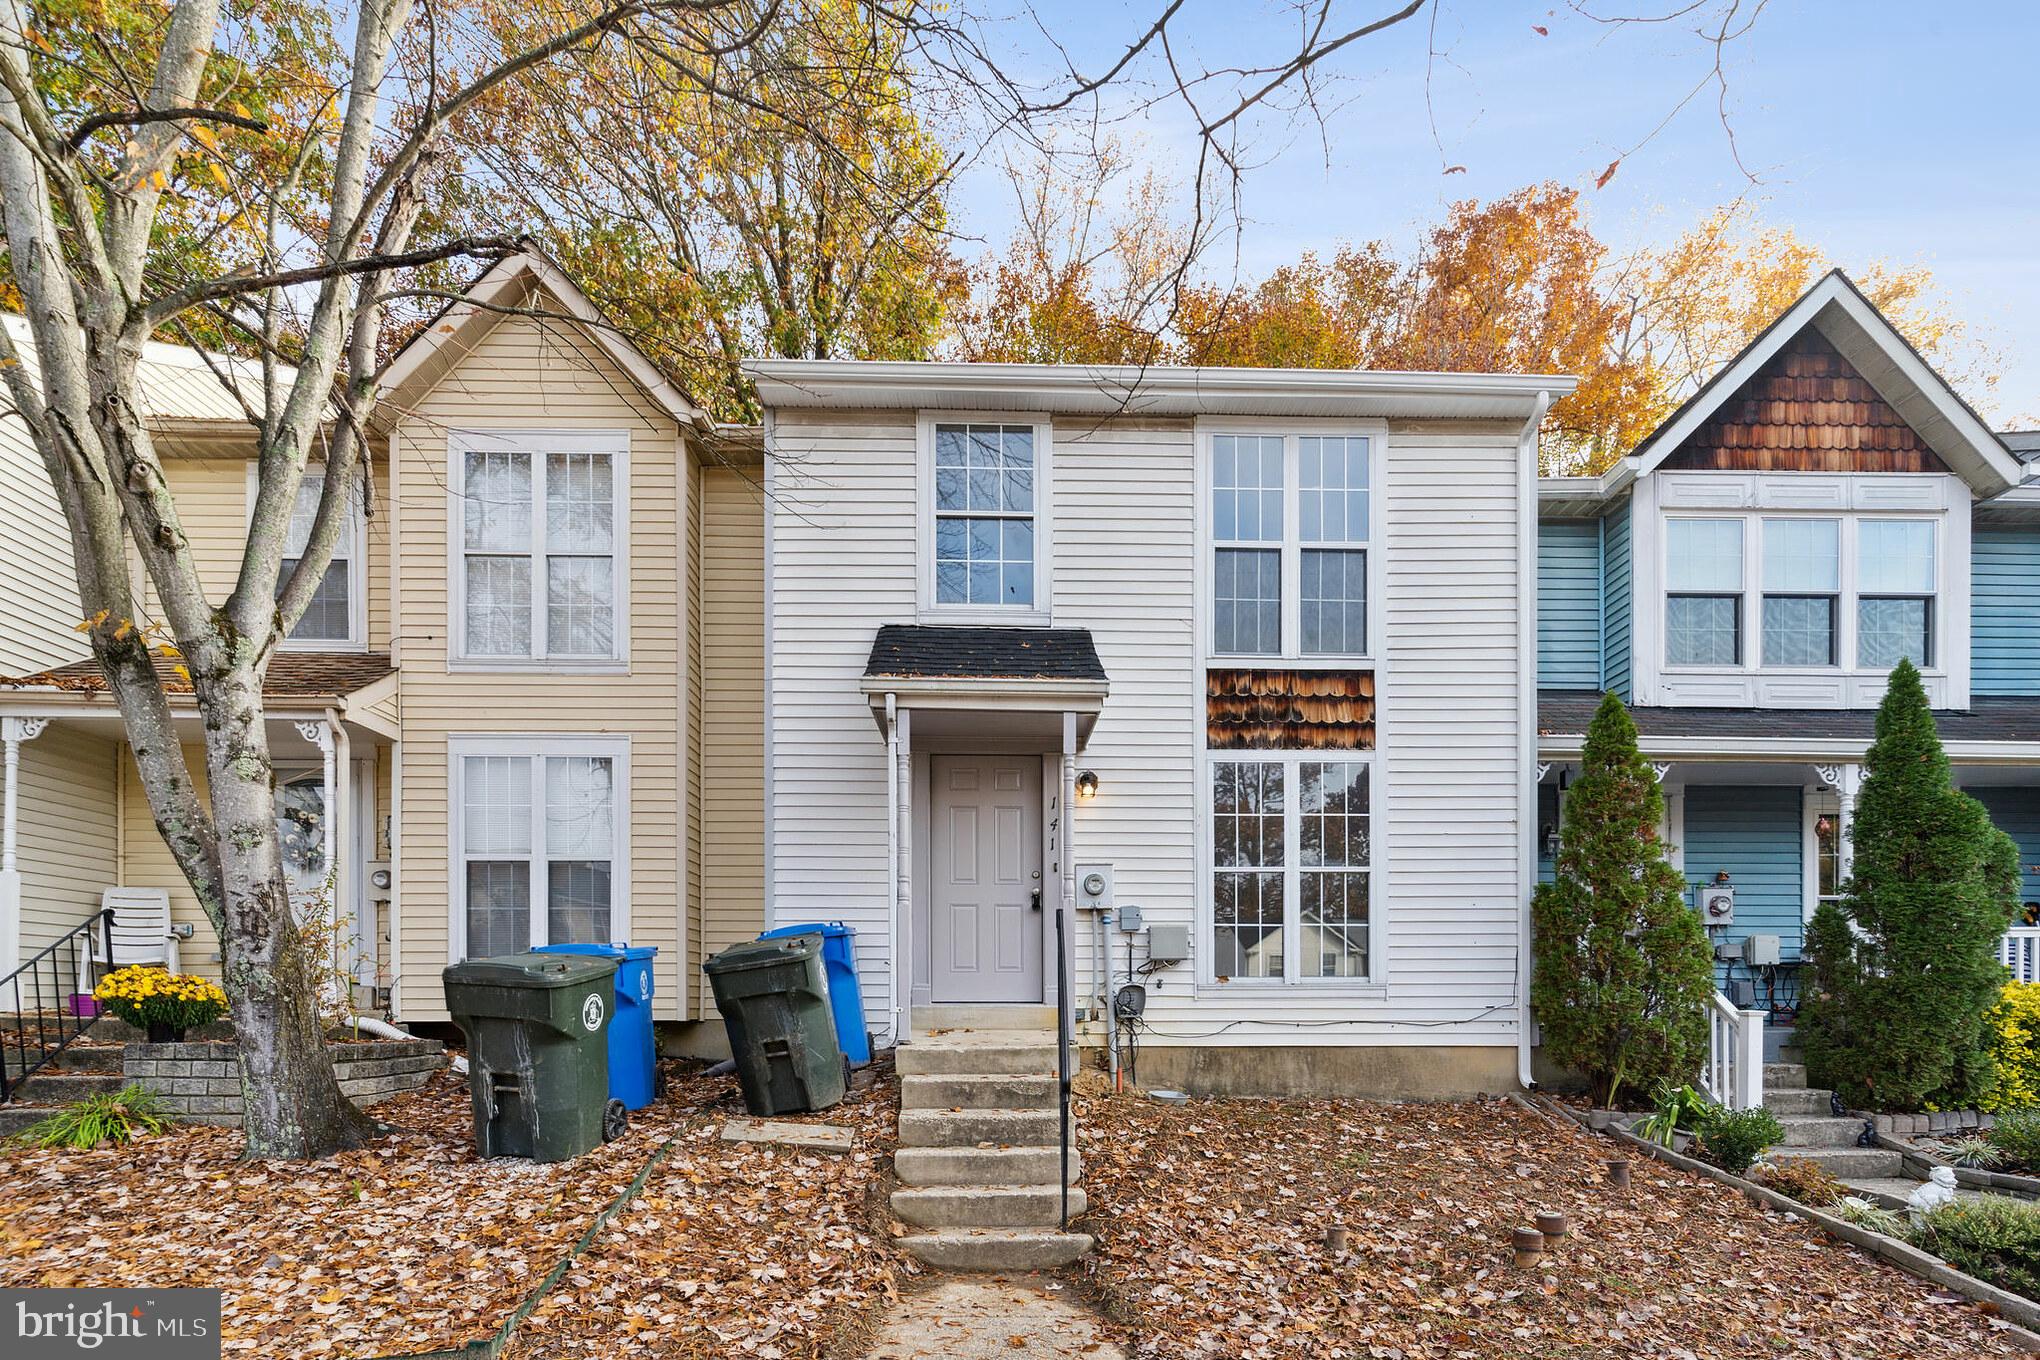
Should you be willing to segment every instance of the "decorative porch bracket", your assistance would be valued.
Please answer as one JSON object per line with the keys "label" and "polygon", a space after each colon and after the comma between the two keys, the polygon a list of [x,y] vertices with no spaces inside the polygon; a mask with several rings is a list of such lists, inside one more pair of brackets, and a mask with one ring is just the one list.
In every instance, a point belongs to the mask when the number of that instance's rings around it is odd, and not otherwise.
{"label": "decorative porch bracket", "polygon": [[4,795],[0,795],[0,977],[13,973],[20,965],[21,905],[21,878],[18,866],[18,812],[21,744],[39,737],[49,727],[50,718],[9,716],[0,719],[0,747],[4,747]]}

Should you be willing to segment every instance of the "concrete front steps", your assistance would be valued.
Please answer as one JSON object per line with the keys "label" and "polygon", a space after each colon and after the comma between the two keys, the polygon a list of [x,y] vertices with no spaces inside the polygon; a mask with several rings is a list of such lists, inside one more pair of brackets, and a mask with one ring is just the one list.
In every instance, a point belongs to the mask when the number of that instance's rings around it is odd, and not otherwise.
{"label": "concrete front steps", "polygon": [[61,1051],[47,1064],[10,1089],[10,1100],[0,1106],[0,1138],[18,1133],[64,1106],[96,1095],[118,1093],[125,1084],[122,1072],[123,1049],[118,1046],[78,1043]]}
{"label": "concrete front steps", "polygon": [[1897,1151],[1879,1147],[1862,1148],[1855,1145],[1864,1125],[1863,1119],[1832,1115],[1832,1091],[1808,1087],[1805,1065],[1793,1061],[1765,1065],[1764,1087],[1765,1105],[1777,1118],[1786,1135],[1781,1143],[1767,1150],[1765,1155],[1814,1162],[1853,1188],[1867,1182],[1901,1177],[1903,1157]]}
{"label": "concrete front steps", "polygon": [[[1091,1248],[1089,1235],[1061,1231],[1063,1201],[1055,1044],[1052,1033],[1036,1029],[975,1028],[934,1033],[897,1047],[894,1058],[902,1084],[895,1172],[902,1185],[892,1196],[893,1213],[917,1231],[899,1238],[900,1245],[924,1263],[940,1269],[972,1271],[1033,1270],[1069,1264]],[[1072,1217],[1084,1211],[1080,1158],[1071,1150],[1067,1210]]]}

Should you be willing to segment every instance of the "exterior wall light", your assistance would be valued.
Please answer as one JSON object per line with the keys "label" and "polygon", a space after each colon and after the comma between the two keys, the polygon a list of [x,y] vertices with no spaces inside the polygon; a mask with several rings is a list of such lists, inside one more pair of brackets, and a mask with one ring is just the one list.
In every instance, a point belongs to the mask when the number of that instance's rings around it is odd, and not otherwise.
{"label": "exterior wall light", "polygon": [[1100,782],[1096,772],[1089,770],[1085,770],[1077,774],[1075,781],[1075,790],[1078,800],[1088,802],[1096,797]]}

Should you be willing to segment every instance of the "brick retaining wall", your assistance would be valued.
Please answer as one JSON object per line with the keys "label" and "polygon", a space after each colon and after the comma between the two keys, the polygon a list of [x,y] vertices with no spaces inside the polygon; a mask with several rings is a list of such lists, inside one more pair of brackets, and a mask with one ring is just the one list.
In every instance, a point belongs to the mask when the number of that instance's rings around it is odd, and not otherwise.
{"label": "brick retaining wall", "polygon": [[[142,1042],[125,1045],[123,1065],[125,1080],[154,1092],[166,1114],[190,1122],[237,1126],[241,1123],[241,1101],[236,1044],[225,1042],[192,1042],[157,1044]],[[432,1040],[381,1040],[369,1042],[329,1044],[342,1092],[364,1108],[395,1094],[420,1087],[445,1064],[444,1045]]]}

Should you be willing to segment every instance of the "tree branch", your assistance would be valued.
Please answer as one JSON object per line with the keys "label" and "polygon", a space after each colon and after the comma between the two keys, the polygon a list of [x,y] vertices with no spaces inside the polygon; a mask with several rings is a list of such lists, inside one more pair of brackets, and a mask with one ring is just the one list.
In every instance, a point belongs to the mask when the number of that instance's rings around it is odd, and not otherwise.
{"label": "tree branch", "polygon": [[84,119],[64,142],[65,148],[75,154],[94,133],[110,127],[140,125],[165,122],[198,121],[217,121],[260,133],[269,131],[269,123],[262,119],[221,110],[198,107],[173,107],[161,109],[136,109],[124,112],[95,114]]}

